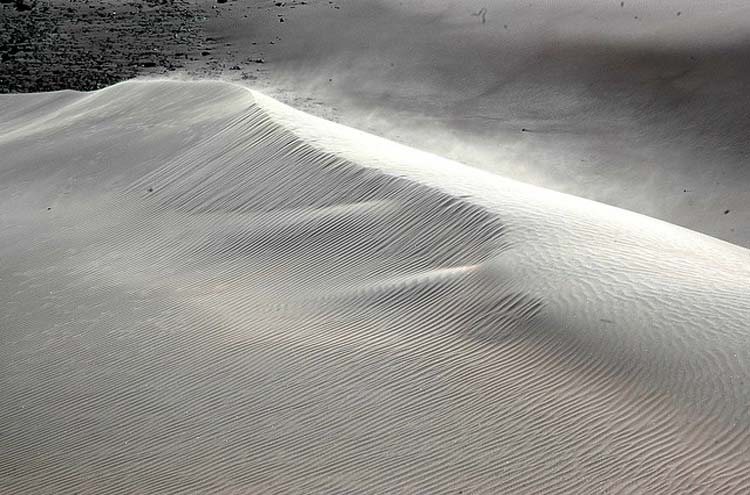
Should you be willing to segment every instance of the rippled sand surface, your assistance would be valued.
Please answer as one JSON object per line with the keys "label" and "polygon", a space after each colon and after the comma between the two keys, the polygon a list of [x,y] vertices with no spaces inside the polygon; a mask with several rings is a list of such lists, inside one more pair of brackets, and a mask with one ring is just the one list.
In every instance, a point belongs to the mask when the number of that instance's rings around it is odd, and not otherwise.
{"label": "rippled sand surface", "polygon": [[63,92],[0,97],[0,457],[0,493],[750,493],[750,251],[649,217],[519,183],[304,114],[242,87],[220,82],[126,82],[92,93]]}

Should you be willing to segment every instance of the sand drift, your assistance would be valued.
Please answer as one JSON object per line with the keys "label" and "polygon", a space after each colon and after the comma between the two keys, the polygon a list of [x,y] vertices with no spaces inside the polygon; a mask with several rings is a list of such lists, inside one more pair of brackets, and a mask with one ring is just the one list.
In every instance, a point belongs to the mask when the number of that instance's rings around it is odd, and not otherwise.
{"label": "sand drift", "polygon": [[97,91],[2,96],[0,108],[0,492],[5,493],[686,493],[750,493],[750,251],[649,217],[515,182],[304,114],[240,86],[217,82],[135,81]]}

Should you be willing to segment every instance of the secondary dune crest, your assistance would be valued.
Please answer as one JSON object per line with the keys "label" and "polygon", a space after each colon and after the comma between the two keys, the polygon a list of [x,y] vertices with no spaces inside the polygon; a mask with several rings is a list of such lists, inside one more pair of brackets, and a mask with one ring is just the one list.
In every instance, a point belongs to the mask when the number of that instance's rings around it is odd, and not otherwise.
{"label": "secondary dune crest", "polygon": [[0,491],[14,493],[250,492],[255,493],[556,493],[659,492],[745,493],[750,490],[750,327],[750,251],[691,231],[612,207],[515,182],[304,114],[244,87],[218,82],[130,81],[89,94],[2,96],[0,106],[7,118],[0,122],[0,291],[2,337]]}

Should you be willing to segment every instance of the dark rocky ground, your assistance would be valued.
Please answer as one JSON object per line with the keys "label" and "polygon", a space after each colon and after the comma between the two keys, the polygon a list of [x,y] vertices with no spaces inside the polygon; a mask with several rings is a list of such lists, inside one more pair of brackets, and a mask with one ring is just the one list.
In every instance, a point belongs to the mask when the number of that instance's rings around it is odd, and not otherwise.
{"label": "dark rocky ground", "polygon": [[205,36],[202,26],[210,10],[187,0],[0,0],[0,93],[53,91],[62,89],[93,90],[142,74],[179,70],[192,61],[199,61],[211,43]]}
{"label": "dark rocky ground", "polygon": [[[69,89],[85,91],[94,90],[125,80],[144,75],[179,74],[190,77],[256,81],[264,75],[268,51],[281,42],[279,29],[284,26],[285,14],[296,8],[319,4],[335,9],[340,7],[330,0],[175,0],[0,0],[0,93],[39,92]],[[265,25],[262,37],[256,37],[253,27]]]}

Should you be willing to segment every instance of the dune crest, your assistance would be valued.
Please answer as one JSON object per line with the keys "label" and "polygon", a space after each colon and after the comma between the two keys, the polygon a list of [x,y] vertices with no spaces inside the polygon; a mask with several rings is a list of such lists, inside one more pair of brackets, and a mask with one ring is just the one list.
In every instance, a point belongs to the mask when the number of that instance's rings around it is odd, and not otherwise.
{"label": "dune crest", "polygon": [[512,181],[299,112],[247,88],[220,82],[130,81],[95,92],[0,97],[0,303],[0,356],[1,492],[16,493],[238,493],[558,493],[659,492],[744,493],[750,491],[750,301],[750,250],[634,213]]}

